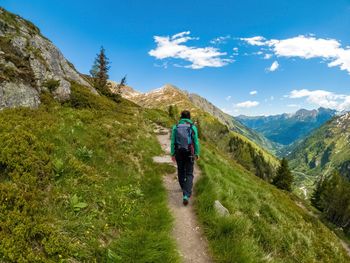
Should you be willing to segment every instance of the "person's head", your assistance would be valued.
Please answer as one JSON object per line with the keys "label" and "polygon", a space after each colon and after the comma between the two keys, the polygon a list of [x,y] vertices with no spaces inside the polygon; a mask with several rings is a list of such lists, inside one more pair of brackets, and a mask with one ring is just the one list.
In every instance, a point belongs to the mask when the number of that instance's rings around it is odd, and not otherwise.
{"label": "person's head", "polygon": [[186,110],[185,110],[181,112],[181,119],[190,119],[191,117],[190,111]]}

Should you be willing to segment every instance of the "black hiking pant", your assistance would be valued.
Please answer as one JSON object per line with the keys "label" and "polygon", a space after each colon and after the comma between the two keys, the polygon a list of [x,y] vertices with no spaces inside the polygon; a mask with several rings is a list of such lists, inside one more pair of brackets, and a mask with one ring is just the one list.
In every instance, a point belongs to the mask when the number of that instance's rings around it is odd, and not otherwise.
{"label": "black hiking pant", "polygon": [[178,173],[178,180],[184,195],[188,197],[190,197],[192,193],[193,180],[194,160],[194,156],[191,155],[191,153],[183,152],[178,152],[180,153],[176,153],[175,158],[176,158]]}

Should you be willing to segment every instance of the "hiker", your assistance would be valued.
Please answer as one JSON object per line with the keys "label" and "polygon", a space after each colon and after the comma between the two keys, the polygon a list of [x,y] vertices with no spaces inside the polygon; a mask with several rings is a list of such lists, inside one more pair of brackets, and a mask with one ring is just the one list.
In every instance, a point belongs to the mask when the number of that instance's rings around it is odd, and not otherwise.
{"label": "hiker", "polygon": [[198,137],[198,131],[196,127],[191,120],[190,112],[188,110],[184,110],[181,114],[180,120],[177,125],[174,125],[172,129],[171,140],[171,152],[172,160],[177,163],[178,173],[178,180],[182,190],[183,194],[183,204],[186,206],[188,203],[192,193],[193,177],[194,161],[199,159],[199,150],[200,152]]}

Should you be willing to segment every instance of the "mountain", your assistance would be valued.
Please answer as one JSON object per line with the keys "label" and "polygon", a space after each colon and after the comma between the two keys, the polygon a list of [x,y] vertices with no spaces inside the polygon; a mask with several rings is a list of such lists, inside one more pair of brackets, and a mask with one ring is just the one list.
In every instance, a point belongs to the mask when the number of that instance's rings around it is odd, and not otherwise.
{"label": "mountain", "polygon": [[170,105],[177,105],[178,108],[183,109],[188,109],[195,112],[199,109],[217,118],[222,123],[227,126],[230,130],[234,131],[248,138],[263,148],[268,150],[272,153],[274,153],[277,145],[266,138],[261,134],[245,126],[231,116],[225,113],[206,99],[196,94],[182,90],[170,84],[167,84],[162,87],[143,94],[128,87],[122,87],[122,90],[118,91],[112,88],[112,91],[121,93],[125,98],[129,99],[142,106],[152,108],[160,108],[166,111]]}
{"label": "mountain", "polygon": [[69,98],[71,91],[71,82],[75,82],[84,86],[95,92],[88,82],[74,67],[70,62],[66,60],[62,54],[48,39],[41,35],[40,30],[30,22],[18,16],[8,12],[4,9],[0,7],[0,109],[11,107],[24,106],[37,107],[40,103],[40,93],[43,91],[51,91],[56,99],[63,101]]}
{"label": "mountain", "polygon": [[284,146],[289,145],[309,135],[311,131],[317,128],[330,119],[336,114],[335,110],[323,108],[311,110],[301,109],[293,114],[284,114],[268,116],[247,116],[241,115],[235,118],[248,127],[253,129],[261,133],[270,140]]}
{"label": "mountain", "polygon": [[288,156],[291,168],[294,170],[297,177],[297,183],[300,187],[304,185],[308,188],[313,188],[315,180],[317,180],[321,175],[326,176],[333,172],[335,170],[339,171],[342,175],[350,179],[350,150],[349,146],[350,140],[350,113],[346,113],[340,116],[337,116],[327,122],[302,141],[296,147]]}
{"label": "mountain", "polygon": [[[159,127],[170,128],[176,119],[169,117],[166,105],[176,98],[158,94],[175,94],[171,88],[151,93],[152,101],[143,94],[137,94],[128,87],[123,87],[121,93],[130,98],[140,98],[140,104],[156,106],[160,108],[143,107],[123,98],[116,100],[105,94],[99,95],[63,56],[54,58],[43,72],[53,75],[48,78],[30,80],[32,67],[30,59],[37,60],[41,53],[31,54],[29,61],[12,50],[13,40],[0,42],[2,63],[14,70],[1,70],[1,100],[5,109],[0,110],[0,262],[177,262],[181,262],[180,254],[172,235],[174,226],[172,213],[167,204],[167,193],[162,183],[164,176],[176,172],[173,167],[165,163],[155,163],[152,157],[164,154],[156,138]],[[198,225],[208,240],[213,259],[219,262],[349,262],[349,258],[338,237],[316,218],[303,208],[298,199],[290,193],[278,190],[268,182],[277,160],[263,149],[242,135],[232,131],[214,116],[196,106],[186,97],[177,105],[187,105],[192,111],[199,127],[202,153],[198,163],[203,175],[196,185],[196,193],[193,204],[199,220]],[[0,15],[1,30],[12,26],[19,35],[25,29],[24,25],[35,28],[29,22],[3,10]],[[230,212],[224,217],[215,213],[214,204],[218,199]],[[8,85],[13,85],[11,100],[3,96],[4,91],[9,92]],[[61,96],[61,83],[68,83],[65,95]],[[76,79],[62,69],[68,65]],[[44,54],[42,64],[50,55]],[[15,25],[20,22],[18,32]]]}

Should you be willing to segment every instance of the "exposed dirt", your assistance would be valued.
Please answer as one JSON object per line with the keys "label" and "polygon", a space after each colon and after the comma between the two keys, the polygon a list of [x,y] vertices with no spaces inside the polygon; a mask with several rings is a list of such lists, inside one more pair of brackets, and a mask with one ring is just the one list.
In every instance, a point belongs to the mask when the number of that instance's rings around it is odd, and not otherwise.
{"label": "exposed dirt", "polygon": [[[206,240],[203,236],[197,220],[193,205],[193,199],[197,196],[194,194],[191,198],[189,203],[186,207],[182,203],[182,192],[177,179],[177,173],[164,175],[163,182],[168,194],[168,204],[171,212],[174,218],[174,227],[172,233],[178,247],[179,252],[184,262],[194,262],[203,263],[212,262],[208,252],[208,245]],[[170,131],[162,128],[158,128],[157,133],[157,137],[163,149],[167,155],[163,156],[154,157],[154,162],[167,163],[175,165],[172,161],[169,154],[170,152]],[[194,185],[200,176],[200,169],[195,165],[194,174]]]}

